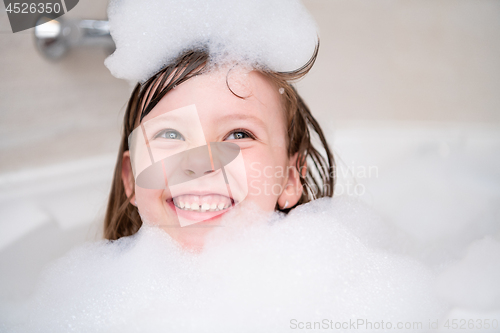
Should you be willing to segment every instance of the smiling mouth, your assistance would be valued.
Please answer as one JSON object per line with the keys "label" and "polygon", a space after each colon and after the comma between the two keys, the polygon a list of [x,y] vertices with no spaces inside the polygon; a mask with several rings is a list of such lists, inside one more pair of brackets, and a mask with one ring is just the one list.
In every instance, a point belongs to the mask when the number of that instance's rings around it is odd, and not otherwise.
{"label": "smiling mouth", "polygon": [[187,211],[203,212],[207,212],[222,211],[226,210],[233,206],[234,202],[232,199],[226,196],[216,194],[204,195],[194,195],[188,194],[174,197],[172,200],[176,208]]}

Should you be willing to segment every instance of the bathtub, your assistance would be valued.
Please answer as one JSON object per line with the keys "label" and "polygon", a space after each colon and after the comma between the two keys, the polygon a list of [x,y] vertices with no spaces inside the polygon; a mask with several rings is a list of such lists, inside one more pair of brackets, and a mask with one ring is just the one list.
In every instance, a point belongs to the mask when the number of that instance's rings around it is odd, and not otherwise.
{"label": "bathtub", "polygon": [[[432,265],[463,256],[468,244],[487,235],[500,241],[500,130],[500,126],[485,124],[447,124],[404,122],[336,123],[325,130],[336,159],[337,178],[336,195],[356,196],[375,209],[386,219],[414,238],[427,251],[422,251],[421,259]],[[102,222],[114,167],[116,155],[112,153],[82,160],[0,174],[0,290],[0,301],[22,301],[32,293],[41,272],[47,264],[83,242],[102,238]]]}

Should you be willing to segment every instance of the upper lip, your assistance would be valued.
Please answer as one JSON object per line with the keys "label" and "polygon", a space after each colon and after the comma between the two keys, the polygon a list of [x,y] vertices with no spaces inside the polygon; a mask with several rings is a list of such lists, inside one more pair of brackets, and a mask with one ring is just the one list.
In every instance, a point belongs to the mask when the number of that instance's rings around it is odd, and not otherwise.
{"label": "upper lip", "polygon": [[232,202],[236,202],[236,200],[227,193],[223,193],[215,191],[199,190],[186,190],[171,196],[166,200],[171,199],[175,197],[183,195],[194,195],[198,196],[211,195],[218,195],[228,197]]}
{"label": "upper lip", "polygon": [[185,195],[196,195],[200,196],[205,195],[211,195],[211,194],[215,195],[219,195],[228,196],[227,193],[222,193],[215,191],[196,190],[189,190],[185,191],[180,192],[182,193],[177,193],[176,196]]}

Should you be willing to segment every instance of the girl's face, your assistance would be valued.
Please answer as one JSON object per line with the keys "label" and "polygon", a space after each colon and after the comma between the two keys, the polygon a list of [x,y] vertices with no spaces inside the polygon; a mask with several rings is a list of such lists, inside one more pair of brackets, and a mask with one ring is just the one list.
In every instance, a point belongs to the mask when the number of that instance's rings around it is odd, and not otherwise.
{"label": "girl's face", "polygon": [[[287,157],[287,128],[278,90],[265,76],[255,71],[248,72],[241,69],[223,69],[192,78],[170,91],[149,113],[134,132],[144,136],[145,149],[132,149],[124,153],[122,176],[127,194],[135,193],[131,200],[138,208],[144,223],[159,226],[183,246],[195,249],[203,246],[204,236],[215,226],[221,226],[221,216],[232,210],[236,214],[249,205],[255,205],[264,211],[270,212],[275,210],[276,205],[291,207],[297,203],[302,193],[299,175],[294,167],[297,156]],[[144,181],[137,174],[153,161],[161,159],[158,171],[168,180],[166,188],[153,189],[143,185]],[[131,168],[131,152],[136,175],[135,179]]]}

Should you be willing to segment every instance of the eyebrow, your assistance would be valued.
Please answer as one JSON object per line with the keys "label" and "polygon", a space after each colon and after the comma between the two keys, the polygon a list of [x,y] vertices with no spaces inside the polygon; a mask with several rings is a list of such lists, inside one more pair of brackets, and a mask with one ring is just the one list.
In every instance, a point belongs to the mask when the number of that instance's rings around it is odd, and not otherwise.
{"label": "eyebrow", "polygon": [[265,128],[266,127],[264,121],[258,117],[255,116],[251,114],[241,113],[234,113],[227,115],[223,116],[220,120],[249,120],[253,122],[257,125],[263,128]]}
{"label": "eyebrow", "polygon": [[[151,122],[149,121],[154,121],[150,123],[152,124],[155,123],[154,120],[158,121],[156,122],[161,122],[162,120],[175,121],[180,120],[178,119],[182,118],[182,114],[175,113],[173,112],[167,111],[157,116],[145,121],[144,124]],[[175,111],[179,109],[173,109],[175,110],[171,110],[171,111]]]}

